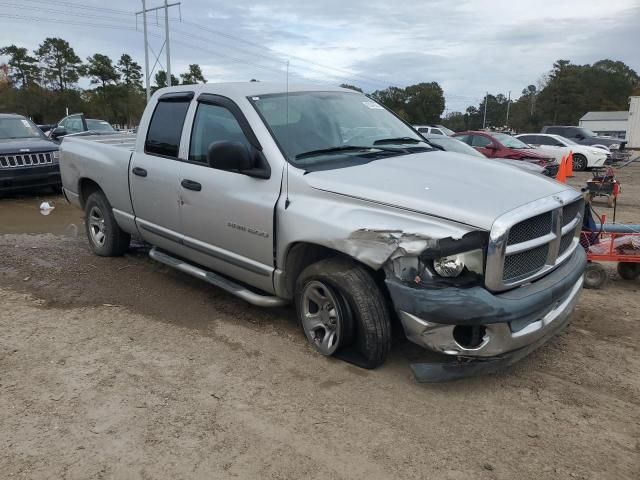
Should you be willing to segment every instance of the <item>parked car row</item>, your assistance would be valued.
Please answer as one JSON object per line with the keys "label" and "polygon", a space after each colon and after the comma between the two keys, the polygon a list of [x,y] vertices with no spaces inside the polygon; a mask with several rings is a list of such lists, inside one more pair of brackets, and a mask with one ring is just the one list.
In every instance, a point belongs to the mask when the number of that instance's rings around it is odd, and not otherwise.
{"label": "parked car row", "polygon": [[557,174],[559,167],[558,162],[551,156],[547,155],[524,143],[516,138],[504,133],[491,133],[483,131],[468,131],[454,134],[453,138],[455,138],[473,147],[488,158],[524,161],[535,164],[543,169],[545,175],[553,177]]}

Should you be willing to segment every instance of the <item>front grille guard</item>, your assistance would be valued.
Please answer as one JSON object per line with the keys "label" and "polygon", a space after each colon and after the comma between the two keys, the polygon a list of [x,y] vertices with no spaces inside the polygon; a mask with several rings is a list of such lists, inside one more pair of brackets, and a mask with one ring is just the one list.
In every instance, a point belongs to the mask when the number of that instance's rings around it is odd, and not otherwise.
{"label": "front grille guard", "polygon": [[[579,242],[580,225],[582,221],[583,209],[579,207],[574,219],[568,223],[563,220],[563,214],[564,206],[578,201],[582,204],[580,192],[567,190],[548,197],[543,198],[517,208],[496,219],[492,227],[487,248],[487,255],[485,273],[485,283],[488,289],[495,291],[503,291],[540,278],[564,262],[574,251]],[[546,262],[542,267],[531,273],[504,280],[505,257],[537,248],[545,244],[549,246]],[[552,229],[550,233],[524,242],[508,245],[510,229],[518,223],[546,212],[552,212]],[[565,241],[561,251],[562,237],[573,230],[573,239],[568,247]]]}

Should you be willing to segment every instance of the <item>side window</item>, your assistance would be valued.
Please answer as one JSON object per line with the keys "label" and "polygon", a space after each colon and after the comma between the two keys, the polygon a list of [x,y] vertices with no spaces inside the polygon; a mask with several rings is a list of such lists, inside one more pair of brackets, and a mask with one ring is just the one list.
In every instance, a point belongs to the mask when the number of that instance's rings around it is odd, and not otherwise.
{"label": "side window", "polygon": [[429,128],[427,128],[421,127],[423,128],[418,128],[418,132],[421,133],[427,133],[428,135],[429,131]]}
{"label": "side window", "polygon": [[65,127],[68,133],[78,133],[83,131],[83,127],[82,122],[80,117],[69,117],[66,121]]}
{"label": "side window", "polygon": [[433,134],[440,135],[444,135],[442,131],[436,128],[432,128],[430,133]]}
{"label": "side window", "polygon": [[150,122],[145,143],[145,152],[152,155],[158,155],[177,158],[178,156],[181,135],[186,115],[190,101],[158,101]]}
{"label": "side window", "polygon": [[474,147],[481,147],[479,148],[485,147],[492,144],[492,141],[488,138],[483,136],[477,135],[473,135],[472,137],[472,141],[471,145]]}
{"label": "side window", "polygon": [[539,139],[542,137],[538,137],[533,135],[525,135],[523,136],[518,136],[517,139],[525,143],[530,145],[535,144],[539,144]]}
{"label": "side window", "polygon": [[469,145],[471,145],[471,136],[469,135],[462,135],[454,137],[455,138]]}
{"label": "side window", "polygon": [[243,132],[241,126],[231,112],[226,108],[221,106],[204,103],[200,103],[197,109],[192,130],[189,152],[189,160],[206,163],[208,147],[211,143],[221,141],[227,141],[240,143],[244,145],[249,149],[250,144]]}

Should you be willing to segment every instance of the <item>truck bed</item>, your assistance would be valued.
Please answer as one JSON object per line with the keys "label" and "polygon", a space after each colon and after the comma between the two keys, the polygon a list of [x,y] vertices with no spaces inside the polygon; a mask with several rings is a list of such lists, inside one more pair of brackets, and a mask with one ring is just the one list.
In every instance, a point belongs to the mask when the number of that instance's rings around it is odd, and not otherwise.
{"label": "truck bed", "polygon": [[128,185],[129,163],[135,146],[136,134],[119,133],[111,135],[71,135],[64,137],[60,147],[60,162],[63,185],[68,198],[78,200],[74,203],[78,204],[82,203],[81,190],[83,179],[89,179],[98,183],[119,215],[132,215],[133,213]]}
{"label": "truck bed", "polygon": [[87,135],[76,135],[68,136],[67,138],[81,139],[113,146],[124,148],[130,151],[134,149],[137,135],[132,133],[116,133],[118,134],[106,135],[91,134]]}

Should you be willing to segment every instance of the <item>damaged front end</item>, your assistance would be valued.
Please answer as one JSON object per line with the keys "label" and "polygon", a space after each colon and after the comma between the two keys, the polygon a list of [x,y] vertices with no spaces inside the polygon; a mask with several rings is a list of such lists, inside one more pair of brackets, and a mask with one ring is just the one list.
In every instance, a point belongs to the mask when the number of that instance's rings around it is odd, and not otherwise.
{"label": "damaged front end", "polygon": [[431,362],[411,365],[418,382],[436,382],[493,372],[518,360],[554,335],[565,326],[578,298],[581,287],[585,256],[581,248],[563,266],[537,282],[510,291],[495,293],[485,288],[484,273],[488,235],[485,231],[469,233],[457,239],[426,240],[422,249],[396,249],[383,265],[386,276],[385,282],[407,338],[418,345],[448,357],[442,362]]}

